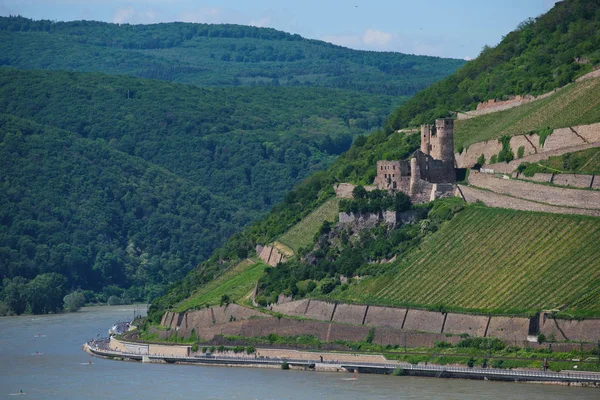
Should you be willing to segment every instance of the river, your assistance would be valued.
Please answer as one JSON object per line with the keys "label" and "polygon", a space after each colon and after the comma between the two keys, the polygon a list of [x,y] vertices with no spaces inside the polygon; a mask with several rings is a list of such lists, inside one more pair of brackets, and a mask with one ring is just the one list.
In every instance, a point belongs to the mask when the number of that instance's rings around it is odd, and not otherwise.
{"label": "river", "polygon": [[106,336],[108,328],[115,322],[130,319],[133,315],[136,306],[117,306],[113,307],[90,307],[73,314],[38,316],[0,317],[0,398],[12,398],[22,390],[27,398],[40,399],[84,399],[88,400],[117,398],[166,399],[363,399],[520,399],[536,400],[563,399],[599,399],[600,393],[598,389],[567,387],[535,384],[370,375],[361,374],[356,381],[348,380],[349,374],[242,368],[229,368],[111,361],[92,357],[79,349],[83,343],[98,335]]}

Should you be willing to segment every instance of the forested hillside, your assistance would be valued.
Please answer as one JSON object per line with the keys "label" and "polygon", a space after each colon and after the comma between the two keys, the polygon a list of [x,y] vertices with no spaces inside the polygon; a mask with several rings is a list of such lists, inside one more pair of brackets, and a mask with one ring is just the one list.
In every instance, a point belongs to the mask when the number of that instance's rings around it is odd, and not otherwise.
{"label": "forested hillside", "polygon": [[[117,77],[94,73],[26,71],[0,68],[0,111],[5,114],[0,127],[2,159],[0,178],[4,185],[0,229],[0,275],[12,293],[26,293],[24,281],[46,273],[58,273],[65,291],[77,289],[92,290],[106,300],[110,296],[147,299],[181,277],[212,253],[225,239],[277,203],[294,184],[315,171],[323,169],[352,144],[352,140],[378,126],[399,99],[324,88],[205,88],[123,76]],[[12,311],[57,309],[20,303]]]}
{"label": "forested hillside", "polygon": [[[188,270],[208,256],[225,238],[239,228],[232,217],[240,211],[232,204],[191,182],[143,160],[112,148],[101,140],[87,139],[77,134],[14,117],[0,114],[0,277],[6,278],[3,286],[12,300],[6,300],[14,312],[23,312],[28,307],[32,312],[55,311],[62,306],[62,297],[69,291],[80,288],[101,293],[105,301],[111,295],[140,299],[160,293],[166,285],[183,277]],[[53,274],[37,281],[56,282],[45,289],[37,289],[37,299],[44,305],[31,304],[25,284],[39,274]],[[39,300],[48,291],[59,291],[58,304],[49,297],[47,303]],[[121,288],[130,288],[126,293]]]}
{"label": "forested hillside", "polygon": [[245,26],[180,23],[145,25],[121,25],[89,21],[55,22],[45,20],[35,21],[20,17],[0,17],[0,64],[23,69],[50,69],[88,72],[92,71],[174,81],[202,86],[314,86],[346,89],[369,93],[402,96],[411,95],[451,73],[464,64],[463,60],[380,52],[357,51],[271,29]]}
{"label": "forested hillside", "polygon": [[386,129],[391,130],[432,122],[436,118],[451,116],[452,112],[473,109],[477,103],[490,99],[522,94],[541,94],[571,82],[577,77],[589,71],[600,63],[600,3],[596,0],[566,0],[558,3],[547,13],[535,19],[530,19],[519,25],[517,29],[505,36],[501,43],[495,47],[485,47],[477,59],[471,61],[452,75],[422,91],[393,113],[386,124]]}

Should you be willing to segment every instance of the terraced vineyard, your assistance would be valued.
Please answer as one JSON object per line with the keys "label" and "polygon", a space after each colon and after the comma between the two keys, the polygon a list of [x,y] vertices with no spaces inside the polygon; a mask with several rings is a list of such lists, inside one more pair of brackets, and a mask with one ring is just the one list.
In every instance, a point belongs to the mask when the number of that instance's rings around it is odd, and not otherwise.
{"label": "terraced vineyard", "polygon": [[267,266],[263,263],[248,259],[246,259],[228,270],[217,278],[209,282],[203,286],[195,293],[184,301],[176,305],[175,312],[182,312],[189,309],[200,308],[206,305],[219,305],[222,295],[228,295],[231,301],[239,301],[250,297],[259,278]]}
{"label": "terraced vineyard", "polygon": [[572,84],[545,99],[536,101],[511,109],[497,112],[465,120],[455,121],[455,148],[466,147],[470,144],[507,135],[516,135],[547,128],[557,128],[594,123],[600,121],[600,79],[596,78]]}
{"label": "terraced vineyard", "polygon": [[309,246],[313,243],[314,237],[322,225],[324,221],[328,221],[333,222],[337,216],[339,211],[339,199],[335,198],[332,198],[318,208],[280,237],[279,241],[290,248],[295,252],[304,247]]}
{"label": "terraced vineyard", "polygon": [[340,300],[401,306],[442,307],[449,310],[515,314],[531,313],[543,309],[565,309],[566,313],[577,315],[600,315],[600,218],[534,213],[474,206],[468,206],[423,243],[420,250],[393,266],[390,273],[366,280],[337,295]]}

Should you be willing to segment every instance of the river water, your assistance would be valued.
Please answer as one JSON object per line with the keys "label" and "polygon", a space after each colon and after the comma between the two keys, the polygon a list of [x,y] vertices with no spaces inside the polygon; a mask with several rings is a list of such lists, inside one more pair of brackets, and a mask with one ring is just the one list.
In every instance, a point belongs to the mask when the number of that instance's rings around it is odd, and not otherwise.
{"label": "river water", "polygon": [[243,368],[233,368],[156,364],[113,361],[92,357],[80,349],[83,343],[99,335],[106,336],[108,329],[114,322],[131,319],[136,308],[131,306],[85,308],[78,313],[42,316],[0,317],[0,398],[11,398],[22,390],[28,399],[84,399],[88,400],[120,398],[163,399],[423,399],[526,399],[530,400],[569,399],[600,399],[600,390],[535,384],[370,375],[360,374],[357,380],[349,380],[350,374]]}

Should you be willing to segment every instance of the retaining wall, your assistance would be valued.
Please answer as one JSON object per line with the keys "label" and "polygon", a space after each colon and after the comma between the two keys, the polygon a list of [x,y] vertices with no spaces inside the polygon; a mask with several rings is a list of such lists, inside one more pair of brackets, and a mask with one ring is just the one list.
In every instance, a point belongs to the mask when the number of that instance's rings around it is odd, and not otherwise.
{"label": "retaining wall", "polygon": [[551,334],[558,340],[582,341],[591,342],[596,342],[600,340],[600,319],[576,320],[553,319],[546,314],[542,313],[539,320],[540,332],[544,334],[548,338]]}
{"label": "retaining wall", "polygon": [[593,175],[587,175],[565,174],[556,174],[552,182],[557,185],[570,186],[582,188],[591,188],[592,181],[594,177]]}
{"label": "retaining wall", "polygon": [[[261,260],[263,260],[267,264],[273,267],[282,262],[286,262],[287,259],[276,247],[269,245],[263,247],[261,246],[257,246],[257,250],[257,254]],[[259,248],[261,252],[258,252]]]}
{"label": "retaining wall", "polygon": [[339,304],[336,307],[335,312],[333,316],[333,321],[340,323],[346,323],[358,325],[362,325],[365,315],[368,306],[361,305]]}
{"label": "retaining wall", "polygon": [[486,337],[494,337],[505,340],[511,340],[522,341],[527,339],[529,328],[529,318],[513,317],[491,317]]}
{"label": "retaining wall", "polygon": [[473,336],[484,337],[486,333],[486,329],[490,318],[489,316],[482,316],[463,314],[448,313],[444,327],[444,333],[461,334],[465,333]]}
{"label": "retaining wall", "polygon": [[459,192],[467,203],[473,203],[479,201],[490,207],[505,208],[526,211],[545,212],[559,214],[574,214],[596,216],[600,216],[600,211],[592,210],[588,210],[573,208],[559,207],[537,203],[496,193],[467,186],[459,185]]}
{"label": "retaining wall", "polygon": [[583,209],[587,209],[600,210],[600,193],[595,191],[587,191],[572,189],[553,187],[515,180],[501,179],[485,174],[474,172],[469,175],[469,183],[481,188],[487,189],[499,193],[527,200],[544,203],[556,206],[569,207],[575,207]]}
{"label": "retaining wall", "polygon": [[552,155],[558,155],[578,150],[571,150],[580,146],[595,147],[599,146],[600,138],[600,122],[595,124],[575,126],[571,127],[554,129],[553,133],[546,138],[543,146],[540,146],[538,134],[517,135],[511,137],[510,146],[516,158],[519,147],[524,146],[524,157],[520,159],[516,159],[507,164],[503,163],[493,164],[494,167],[488,165],[492,156],[497,154],[502,150],[502,146],[497,139],[491,139],[487,141],[475,143],[470,145],[461,153],[456,153],[455,157],[458,168],[471,168],[477,163],[477,159],[483,154],[486,160],[486,166],[498,170],[502,164],[508,166],[513,167],[508,171],[499,171],[507,173],[512,171],[522,162],[527,160],[528,156],[535,155],[541,157],[538,159],[544,159]]}
{"label": "retaining wall", "polygon": [[325,321],[330,321],[333,315],[333,312],[335,305],[334,303],[329,303],[322,301],[314,300],[310,300],[305,316],[309,318]]}
{"label": "retaining wall", "polygon": [[383,327],[402,328],[403,323],[406,315],[407,310],[405,309],[385,307],[369,306],[369,307],[365,321],[365,324],[369,325],[373,325]]}
{"label": "retaining wall", "polygon": [[287,315],[296,316],[304,316],[308,305],[310,301],[309,299],[304,299],[281,304],[275,304],[271,306],[271,310],[277,312]]}
{"label": "retaining wall", "polygon": [[434,312],[410,309],[407,312],[406,318],[403,329],[408,330],[426,332],[441,333],[445,315],[440,312]]}

